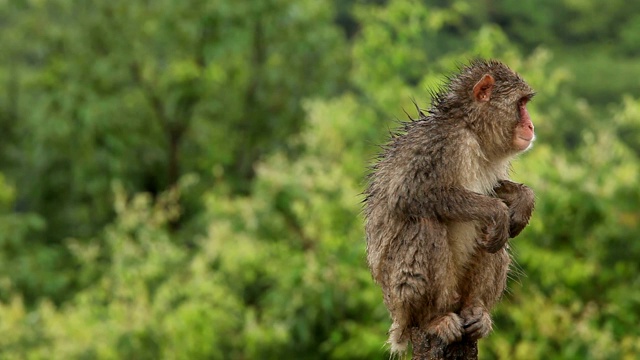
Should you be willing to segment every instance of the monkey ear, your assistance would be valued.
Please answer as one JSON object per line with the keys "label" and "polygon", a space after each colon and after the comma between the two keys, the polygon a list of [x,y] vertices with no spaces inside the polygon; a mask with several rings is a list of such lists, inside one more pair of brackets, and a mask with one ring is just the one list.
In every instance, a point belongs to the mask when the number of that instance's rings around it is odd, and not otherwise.
{"label": "monkey ear", "polygon": [[481,102],[486,102],[490,100],[492,89],[495,82],[494,78],[489,74],[485,74],[480,81],[479,81],[474,85],[473,90],[474,100]]}

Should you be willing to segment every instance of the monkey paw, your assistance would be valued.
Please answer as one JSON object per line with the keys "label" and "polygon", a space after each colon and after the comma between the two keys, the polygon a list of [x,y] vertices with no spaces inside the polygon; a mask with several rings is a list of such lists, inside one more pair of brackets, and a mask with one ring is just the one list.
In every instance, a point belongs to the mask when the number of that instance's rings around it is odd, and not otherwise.
{"label": "monkey paw", "polygon": [[463,321],[456,313],[449,313],[445,315],[437,318],[430,323],[428,327],[428,332],[437,336],[446,344],[461,340],[463,333]]}
{"label": "monkey paw", "polygon": [[471,306],[473,307],[468,307],[462,310],[461,315],[463,322],[463,327],[466,334],[474,340],[485,337],[492,331],[492,321],[488,312],[481,306]]}
{"label": "monkey paw", "polygon": [[502,249],[509,238],[510,222],[509,208],[501,201],[499,201],[499,205],[494,214],[490,219],[483,227],[480,236],[478,240],[478,244],[489,253],[494,253]]}
{"label": "monkey paw", "polygon": [[521,216],[520,214],[516,213],[512,213],[511,216],[509,235],[510,238],[513,238],[520,234],[521,231],[527,226],[529,219],[529,218]]}
{"label": "monkey paw", "polygon": [[518,200],[513,202],[513,203],[510,207],[510,223],[509,236],[512,238],[516,237],[527,225],[530,219],[534,207],[535,197],[532,190],[525,186],[521,186],[519,193]]}

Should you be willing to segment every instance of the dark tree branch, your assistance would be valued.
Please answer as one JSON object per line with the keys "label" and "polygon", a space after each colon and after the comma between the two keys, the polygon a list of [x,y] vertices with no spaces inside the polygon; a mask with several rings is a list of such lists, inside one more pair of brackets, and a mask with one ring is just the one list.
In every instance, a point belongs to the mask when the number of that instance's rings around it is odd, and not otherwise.
{"label": "dark tree branch", "polygon": [[245,137],[247,146],[242,146],[237,149],[235,171],[243,181],[248,183],[255,175],[253,166],[258,159],[261,151],[264,151],[255,145],[259,140],[259,136],[264,136],[265,132],[270,131],[265,126],[266,121],[263,120],[262,108],[260,96],[263,86],[264,66],[267,60],[268,51],[263,22],[260,18],[256,18],[253,24],[253,36],[250,60],[251,68],[251,75],[244,99],[244,105],[247,110],[242,120],[237,123],[235,131]]}
{"label": "dark tree branch", "polygon": [[177,107],[178,109],[175,120],[167,114],[163,101],[150,85],[145,82],[141,73],[140,66],[136,63],[131,64],[131,73],[134,80],[141,88],[145,97],[149,103],[153,112],[156,116],[162,129],[165,134],[168,145],[167,156],[168,165],[167,174],[168,187],[174,186],[177,182],[180,174],[179,163],[179,146],[186,130],[195,104],[198,100],[193,97],[188,97],[179,103]]}
{"label": "dark tree branch", "polygon": [[166,124],[170,123],[170,120],[166,114],[164,108],[163,103],[159,96],[155,92],[144,80],[141,71],[140,66],[136,63],[132,63],[130,67],[132,76],[134,80],[140,87],[143,91],[144,95],[150,104],[153,111],[159,120],[163,128],[164,128]]}

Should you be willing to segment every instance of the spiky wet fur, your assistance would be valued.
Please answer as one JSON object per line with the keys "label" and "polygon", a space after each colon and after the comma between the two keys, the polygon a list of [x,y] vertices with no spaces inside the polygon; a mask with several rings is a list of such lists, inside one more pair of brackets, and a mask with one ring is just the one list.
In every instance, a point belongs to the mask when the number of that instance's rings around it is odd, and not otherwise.
{"label": "spiky wet fur", "polygon": [[[476,318],[489,320],[484,329],[491,329],[488,313],[498,300],[505,289],[510,257],[504,242],[492,247],[478,246],[486,228],[493,220],[497,234],[503,234],[515,214],[519,231],[528,222],[533,206],[533,193],[526,186],[508,182],[509,160],[519,152],[512,149],[513,130],[518,121],[517,101],[524,96],[532,96],[533,92],[520,76],[498,61],[475,60],[463,68],[433,95],[430,109],[426,113],[417,107],[419,117],[406,122],[400,130],[394,133],[372,167],[365,196],[365,208],[368,264],[374,279],[382,288],[385,302],[393,321],[389,333],[389,341],[392,353],[402,353],[410,340],[410,329],[415,326],[426,327],[441,337],[456,338],[463,326],[455,322],[443,329],[435,326],[442,317],[462,313],[466,309],[484,309],[487,315]],[[473,87],[487,73],[496,79],[490,102],[482,103],[473,100]],[[512,199],[522,199],[506,205],[496,192]],[[475,320],[461,318],[462,322]]]}

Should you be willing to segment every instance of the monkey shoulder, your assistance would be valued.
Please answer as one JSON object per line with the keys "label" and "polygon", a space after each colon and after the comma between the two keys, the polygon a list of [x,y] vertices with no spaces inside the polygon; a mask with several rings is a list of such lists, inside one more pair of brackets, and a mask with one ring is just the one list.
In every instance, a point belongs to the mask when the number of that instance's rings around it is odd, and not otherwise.
{"label": "monkey shoulder", "polygon": [[440,157],[446,154],[451,147],[451,143],[456,143],[460,137],[459,133],[461,130],[447,123],[423,120],[414,122],[406,127],[406,133],[398,137],[397,146],[401,153],[412,158],[412,160],[431,160],[436,161],[441,160]]}

